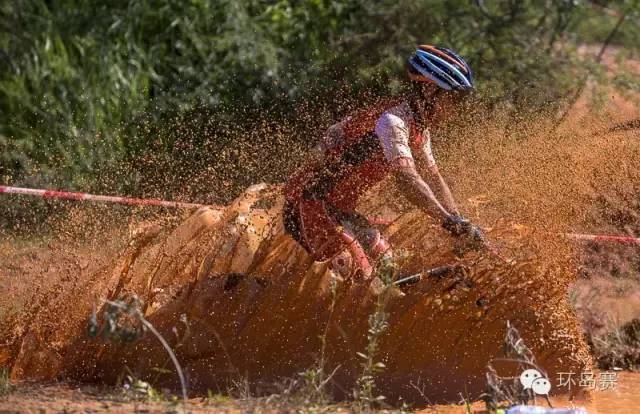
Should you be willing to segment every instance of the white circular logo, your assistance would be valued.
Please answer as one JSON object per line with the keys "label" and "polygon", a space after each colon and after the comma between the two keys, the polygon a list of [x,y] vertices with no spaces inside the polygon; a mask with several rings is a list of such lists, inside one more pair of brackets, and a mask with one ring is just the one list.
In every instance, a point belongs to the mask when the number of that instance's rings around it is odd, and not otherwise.
{"label": "white circular logo", "polygon": [[520,381],[524,388],[524,389],[528,389],[532,388],[532,385],[535,380],[539,378],[542,378],[542,374],[538,371],[535,369],[526,369],[520,376]]}
{"label": "white circular logo", "polygon": [[548,395],[548,394],[551,389],[551,385],[550,381],[546,378],[539,378],[535,380],[534,380],[531,387],[534,393],[540,395]]}
{"label": "white circular logo", "polygon": [[551,384],[549,380],[541,374],[538,370],[534,369],[526,369],[520,376],[520,381],[524,389],[531,389],[535,394],[540,395],[548,395],[551,388]]}

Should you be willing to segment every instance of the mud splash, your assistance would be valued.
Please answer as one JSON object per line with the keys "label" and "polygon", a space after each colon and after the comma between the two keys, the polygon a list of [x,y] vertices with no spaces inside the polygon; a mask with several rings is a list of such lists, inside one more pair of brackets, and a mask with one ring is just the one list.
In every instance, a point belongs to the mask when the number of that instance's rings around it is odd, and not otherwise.
{"label": "mud splash", "polygon": [[[319,357],[320,337],[326,329],[326,372],[335,372],[331,386],[338,397],[351,390],[361,370],[356,353],[365,349],[368,318],[384,285],[376,278],[369,284],[338,282],[334,306],[330,288],[331,276],[326,263],[313,263],[301,247],[284,233],[280,215],[282,202],[280,186],[253,186],[224,210],[200,209],[178,227],[148,225],[130,244],[114,264],[66,292],[34,319],[19,342],[11,349],[13,379],[40,379],[65,378],[115,383],[125,370],[170,386],[177,386],[174,373],[158,373],[158,368],[167,367],[167,357],[152,337],[145,337],[128,346],[89,341],[85,331],[86,321],[95,303],[134,293],[144,302],[146,318],[170,341],[185,369],[192,391],[223,390],[232,382],[244,378],[258,391],[311,367]],[[502,241],[518,264],[508,266],[497,259],[470,254],[461,260],[472,269],[464,278],[425,280],[404,291],[395,288],[384,307],[389,316],[389,328],[383,335],[378,359],[387,366],[376,380],[378,391],[392,401],[401,400],[421,405],[431,402],[457,400],[461,389],[476,397],[484,388],[486,363],[500,354],[507,319],[517,327],[551,377],[560,371],[581,371],[592,364],[572,310],[566,300],[566,289],[574,274],[560,262],[538,260],[536,246],[506,226],[490,232],[491,238]],[[409,212],[399,215],[385,232],[397,250],[408,252],[400,264],[404,272],[414,272],[455,261],[451,238],[435,223],[421,213]]]}

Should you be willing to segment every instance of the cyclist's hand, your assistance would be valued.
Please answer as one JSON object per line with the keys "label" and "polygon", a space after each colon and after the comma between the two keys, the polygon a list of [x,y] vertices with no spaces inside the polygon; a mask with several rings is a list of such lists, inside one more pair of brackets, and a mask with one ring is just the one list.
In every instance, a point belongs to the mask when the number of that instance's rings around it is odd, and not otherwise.
{"label": "cyclist's hand", "polygon": [[487,242],[484,233],[480,227],[472,224],[468,219],[458,215],[450,215],[443,223],[443,227],[449,231],[453,235],[462,239],[464,245],[463,250],[481,250],[487,246]]}
{"label": "cyclist's hand", "polygon": [[442,225],[445,229],[455,236],[461,236],[469,234],[469,232],[472,226],[469,220],[459,215],[449,215],[444,221]]}

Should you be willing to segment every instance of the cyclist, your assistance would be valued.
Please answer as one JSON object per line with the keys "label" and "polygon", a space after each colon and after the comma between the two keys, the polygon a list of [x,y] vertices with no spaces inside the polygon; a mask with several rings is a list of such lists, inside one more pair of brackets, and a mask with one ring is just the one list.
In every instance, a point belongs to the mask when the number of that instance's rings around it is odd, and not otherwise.
{"label": "cyclist", "polygon": [[[312,152],[305,165],[296,172],[286,185],[283,217],[286,231],[295,239],[318,261],[332,260],[331,268],[344,277],[371,277],[375,262],[385,255],[391,256],[391,248],[378,230],[364,217],[355,211],[359,196],[391,173],[395,175],[402,191],[412,203],[443,223],[443,227],[456,236],[478,236],[480,229],[461,216],[451,191],[439,172],[432,152],[430,130],[436,129],[453,116],[463,97],[474,89],[473,72],[464,59],[450,49],[428,45],[420,45],[406,64],[410,91],[400,98],[389,100],[353,114],[330,127]],[[421,166],[429,173],[426,181],[418,171]],[[435,183],[439,198],[433,192],[427,181]]]}

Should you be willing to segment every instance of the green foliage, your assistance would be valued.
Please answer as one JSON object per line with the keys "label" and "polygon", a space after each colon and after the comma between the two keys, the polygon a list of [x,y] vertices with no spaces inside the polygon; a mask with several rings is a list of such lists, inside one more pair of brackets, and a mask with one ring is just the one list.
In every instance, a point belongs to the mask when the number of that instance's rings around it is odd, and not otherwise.
{"label": "green foliage", "polygon": [[599,368],[604,370],[619,369],[638,370],[640,367],[640,319],[636,318],[624,324],[616,327],[611,331],[601,335],[595,336],[588,337]]}
{"label": "green foliage", "polygon": [[201,401],[206,405],[221,405],[230,404],[232,400],[229,396],[217,393],[212,391],[213,390],[208,389],[206,395],[207,396],[202,397]]}
{"label": "green foliage", "polygon": [[131,394],[135,398],[142,398],[157,402],[164,402],[166,399],[164,394],[160,391],[155,388],[147,382],[129,375],[127,375],[125,379],[124,387],[125,391]]}
{"label": "green foliage", "polygon": [[10,371],[8,367],[0,367],[0,396],[4,396],[9,394],[13,390],[13,386],[10,379]]}
{"label": "green foliage", "polygon": [[576,31],[585,43],[602,43],[612,31],[621,15],[625,14],[624,29],[616,32],[612,40],[613,44],[621,46],[634,51],[638,53],[640,46],[638,42],[640,38],[640,4],[638,0],[601,0],[593,3],[591,7],[584,7],[580,9],[580,13],[577,18]]}
{"label": "green foliage", "polygon": [[369,328],[367,334],[367,343],[364,352],[357,352],[357,356],[362,360],[361,365],[362,371],[357,380],[357,386],[354,397],[364,408],[370,408],[375,404],[381,403],[386,398],[382,395],[375,395],[375,375],[386,368],[384,363],[375,359],[379,346],[380,337],[388,327],[388,315],[384,310],[383,298],[379,298],[376,304],[376,308],[369,318]]}
{"label": "green foliage", "polygon": [[329,329],[333,321],[333,315],[337,299],[338,287],[338,281],[332,276],[329,283],[329,289],[331,293],[331,303],[329,307],[328,319],[322,334],[319,337],[321,346],[320,353],[317,363],[299,374],[302,381],[301,392],[304,396],[305,404],[326,405],[331,399],[327,392],[326,387],[339,367],[335,368],[331,374],[326,371],[326,354],[327,340]]}
{"label": "green foliage", "polygon": [[354,399],[360,405],[363,410],[368,410],[377,404],[381,404],[386,398],[382,395],[375,395],[375,376],[386,368],[384,363],[376,360],[382,336],[389,326],[388,321],[388,314],[385,309],[387,298],[393,286],[393,282],[396,278],[398,268],[391,258],[384,256],[380,262],[376,270],[376,276],[382,283],[381,291],[377,295],[373,311],[369,317],[369,324],[367,334],[367,342],[363,352],[357,352],[357,356],[361,359],[361,372],[354,390]]}
{"label": "green foliage", "polygon": [[[328,117],[340,114],[339,103],[367,93],[373,96],[398,92],[405,59],[417,43],[439,43],[459,50],[475,68],[481,97],[493,103],[508,103],[517,107],[541,108],[554,102],[575,84],[579,68],[574,50],[583,40],[599,42],[617,18],[593,11],[588,2],[572,0],[549,1],[383,0],[375,2],[364,0],[280,0],[267,2],[256,0],[122,0],[107,2],[92,0],[25,0],[3,2],[0,6],[0,182],[73,187],[89,189],[106,180],[104,171],[112,171],[126,159],[137,165],[140,157],[163,161],[154,174],[186,147],[185,140],[202,152],[203,132],[176,131],[185,116],[204,124],[210,120],[219,129],[249,122],[249,114],[269,110],[268,118],[284,119],[309,131],[326,122],[314,122],[291,111],[303,107],[310,115],[323,107]],[[139,191],[148,172],[138,168],[131,177],[115,176],[108,188]],[[613,41],[637,46],[640,33],[631,22]],[[638,14],[632,1],[606,2],[611,9],[629,10],[629,20]],[[210,139],[223,149],[241,132],[235,130]],[[244,172],[231,180],[256,178]],[[207,161],[225,163],[221,159]]]}

